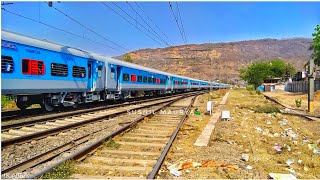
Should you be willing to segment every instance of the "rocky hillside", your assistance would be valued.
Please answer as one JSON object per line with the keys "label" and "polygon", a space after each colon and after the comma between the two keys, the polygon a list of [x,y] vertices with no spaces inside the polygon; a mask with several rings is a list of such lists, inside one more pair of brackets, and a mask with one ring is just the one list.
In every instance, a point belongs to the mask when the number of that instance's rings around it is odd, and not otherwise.
{"label": "rocky hillside", "polygon": [[312,52],[308,49],[313,39],[299,38],[295,38],[293,39],[283,39],[279,40],[275,39],[267,39],[243,41],[238,42],[220,43],[193,44],[166,48],[150,49],[144,49],[135,51],[128,53],[132,59],[134,63],[168,72],[195,78],[208,79],[232,79],[234,82],[239,80],[239,69],[250,63],[258,61],[264,61],[268,60],[281,59],[293,64],[296,69],[301,70],[303,66],[309,59]]}

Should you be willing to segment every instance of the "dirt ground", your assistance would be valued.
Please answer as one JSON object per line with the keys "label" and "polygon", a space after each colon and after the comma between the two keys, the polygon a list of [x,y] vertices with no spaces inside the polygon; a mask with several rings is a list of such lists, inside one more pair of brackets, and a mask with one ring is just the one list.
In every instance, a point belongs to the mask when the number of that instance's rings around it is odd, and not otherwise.
{"label": "dirt ground", "polygon": [[[308,94],[304,93],[294,93],[276,90],[275,92],[266,92],[265,94],[272,97],[276,98],[278,101],[282,103],[290,106],[294,108],[298,108],[296,106],[296,100],[302,99],[301,100],[301,105],[300,109],[307,111],[308,107]],[[316,92],[315,93],[315,115],[320,115],[320,90]]]}
{"label": "dirt ground", "polygon": [[[258,95],[254,92],[250,92],[246,90],[232,90],[230,94],[226,105],[217,107],[214,110],[229,110],[231,114],[231,121],[218,121],[211,137],[210,142],[208,147],[195,147],[193,144],[201,133],[209,119],[209,115],[190,115],[183,127],[172,147],[164,164],[160,171],[160,178],[220,178],[225,179],[252,178],[267,179],[269,173],[275,173],[292,174],[299,178],[307,179],[311,178],[315,179],[320,177],[319,169],[320,167],[320,155],[314,153],[310,144],[315,144],[320,138],[320,122],[308,121],[300,117],[288,116],[277,113],[255,113],[256,107],[268,105],[277,106],[265,99],[263,95]],[[182,175],[177,177],[169,173],[168,166],[178,162],[193,162],[192,166],[188,168],[188,163],[184,163],[185,167],[181,170]],[[200,111],[204,112],[209,95],[196,98],[195,107],[199,106]],[[220,102],[221,98],[217,96],[213,101]],[[249,156],[248,161],[242,160]],[[279,152],[274,148],[278,146]]]}

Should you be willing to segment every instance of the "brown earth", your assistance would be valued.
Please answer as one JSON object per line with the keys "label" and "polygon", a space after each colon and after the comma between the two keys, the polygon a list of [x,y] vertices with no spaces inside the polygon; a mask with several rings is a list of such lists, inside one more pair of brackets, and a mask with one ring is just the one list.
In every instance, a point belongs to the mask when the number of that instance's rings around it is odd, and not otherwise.
{"label": "brown earth", "polygon": [[[320,156],[315,154],[308,148],[309,144],[317,143],[320,137],[319,121],[308,121],[304,118],[276,113],[269,114],[265,113],[257,113],[253,110],[259,106],[263,106],[268,105],[277,106],[269,101],[262,95],[239,89],[241,90],[232,90],[225,106],[215,108],[215,110],[219,109],[230,110],[231,116],[231,121],[218,121],[212,134],[208,147],[196,147],[193,145],[208,121],[208,115],[196,116],[190,116],[183,126],[166,159],[160,173],[161,178],[169,179],[173,178],[184,179],[202,179],[206,178],[215,179],[267,179],[269,173],[280,173],[289,174],[290,170],[297,178],[306,179],[313,179],[320,178],[318,169],[320,165]],[[185,169],[179,170],[183,173],[181,177],[176,177],[170,174],[167,168],[171,165],[176,162],[194,162],[211,165],[206,167],[188,167],[188,163],[186,163]],[[200,106],[200,111],[205,105],[208,98],[204,98],[196,101],[195,107]],[[288,128],[292,128],[297,137],[290,136],[282,137],[282,132],[288,132]],[[273,147],[277,144],[281,145],[282,149],[278,153]],[[240,159],[246,153],[249,158],[247,162]],[[293,164],[288,165],[286,162],[290,159],[294,160]],[[287,124],[281,124],[286,120]],[[248,169],[249,165],[253,169]]]}
{"label": "brown earth", "polygon": [[[128,53],[131,57],[134,63],[168,72],[195,78],[206,79],[219,79],[217,78],[228,80],[232,79],[235,83],[239,78],[239,69],[253,62],[280,59],[293,64],[296,69],[301,70],[303,66],[309,59],[311,52],[309,49],[312,39],[302,38],[295,38],[293,39],[283,39],[279,40],[275,39],[267,39],[243,41],[238,42],[218,43],[194,44],[154,49],[144,49],[131,52]],[[212,59],[212,68],[210,68],[211,63],[209,59]],[[122,59],[121,56],[116,58]],[[210,78],[212,74],[213,78]]]}

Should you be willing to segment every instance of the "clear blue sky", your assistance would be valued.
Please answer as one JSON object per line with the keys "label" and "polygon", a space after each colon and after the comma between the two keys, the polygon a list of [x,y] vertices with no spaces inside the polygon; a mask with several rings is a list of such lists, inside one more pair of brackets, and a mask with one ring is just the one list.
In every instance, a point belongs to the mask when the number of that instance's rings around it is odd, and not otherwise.
{"label": "clear blue sky", "polygon": [[[302,37],[311,38],[314,27],[320,23],[320,2],[178,2],[181,16],[188,43],[227,42],[234,41],[267,38],[279,38]],[[135,28],[105,6],[100,2],[52,2],[54,6],[93,30],[107,38],[123,46],[129,50],[135,50],[145,48],[152,48],[163,47],[166,45],[161,46]],[[2,29],[8,30],[34,37],[47,40],[101,54],[112,56],[124,53],[110,49],[102,45],[77,37],[71,35],[10,14],[2,10]],[[53,9],[43,2],[14,2],[14,4],[1,6],[9,11],[46,23],[102,43],[114,46],[103,39],[87,30]],[[148,20],[144,13],[140,11],[134,2],[129,2],[145,19],[164,40],[170,44],[172,40],[176,45],[184,44],[169,6],[169,2],[137,2],[165,34],[169,37],[170,41],[156,28],[152,22]],[[130,7],[124,1],[115,3],[122,8],[142,24],[144,23]],[[129,20],[133,21],[110,2],[105,2],[117,11],[125,16]],[[174,2],[174,12],[176,13],[176,7]]]}

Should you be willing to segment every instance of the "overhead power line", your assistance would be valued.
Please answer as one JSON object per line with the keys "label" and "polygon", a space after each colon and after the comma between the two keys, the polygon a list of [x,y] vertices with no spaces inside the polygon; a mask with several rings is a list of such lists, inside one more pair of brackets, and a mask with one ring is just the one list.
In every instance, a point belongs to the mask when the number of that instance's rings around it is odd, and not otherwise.
{"label": "overhead power line", "polygon": [[157,25],[156,22],[153,21],[148,15],[141,7],[136,1],[135,3],[139,9],[143,12],[144,12],[144,13],[149,20],[154,23],[155,27],[170,41],[174,46],[176,44],[172,41],[171,40]]}
{"label": "overhead power line", "polygon": [[[125,17],[111,7],[107,4],[101,1],[102,5],[103,4],[110,9],[115,13],[121,17],[126,21],[137,29],[141,32],[147,36],[159,45],[162,46],[162,44],[154,38],[152,37],[147,33],[140,28],[136,25],[130,21]],[[138,22],[132,17],[127,13],[120,7],[117,4],[113,3],[113,4],[123,12],[137,23],[143,27],[145,30],[146,28]],[[155,34],[150,33],[153,35]],[[147,30],[150,32],[148,29]]]}
{"label": "overhead power line", "polygon": [[187,44],[187,39],[183,24],[180,12],[178,2],[176,2],[177,10],[178,13],[177,13],[180,20],[180,21],[182,32],[184,36],[186,42]]}
{"label": "overhead power line", "polygon": [[169,5],[172,13],[174,17],[179,30],[181,36],[183,41],[184,41],[185,44],[186,42],[183,35],[182,31],[180,27],[176,16],[173,10],[172,5],[169,1]]}
{"label": "overhead power line", "polygon": [[[3,8],[2,9],[2,10],[13,15],[29,20],[40,24],[46,26],[60,31],[77,37],[93,42],[107,47],[114,50],[119,51],[119,50],[107,45],[93,40],[82,36],[65,30],[51,25],[45,23],[28,17],[18,14],[14,12],[9,11]],[[120,52],[122,52],[121,50]]]}
{"label": "overhead power line", "polygon": [[129,51],[128,49],[118,44],[107,38],[96,32],[90,28],[89,28],[86,26],[82,24],[78,21],[73,18],[60,10],[57,8],[53,6],[52,7],[52,8],[62,14],[70,19],[81,26],[95,34],[100,37],[113,44],[127,51]]}
{"label": "overhead power line", "polygon": [[142,20],[157,36],[158,38],[168,46],[171,46],[155,31],[144,19],[131,5],[127,0],[126,2],[130,7]]}

